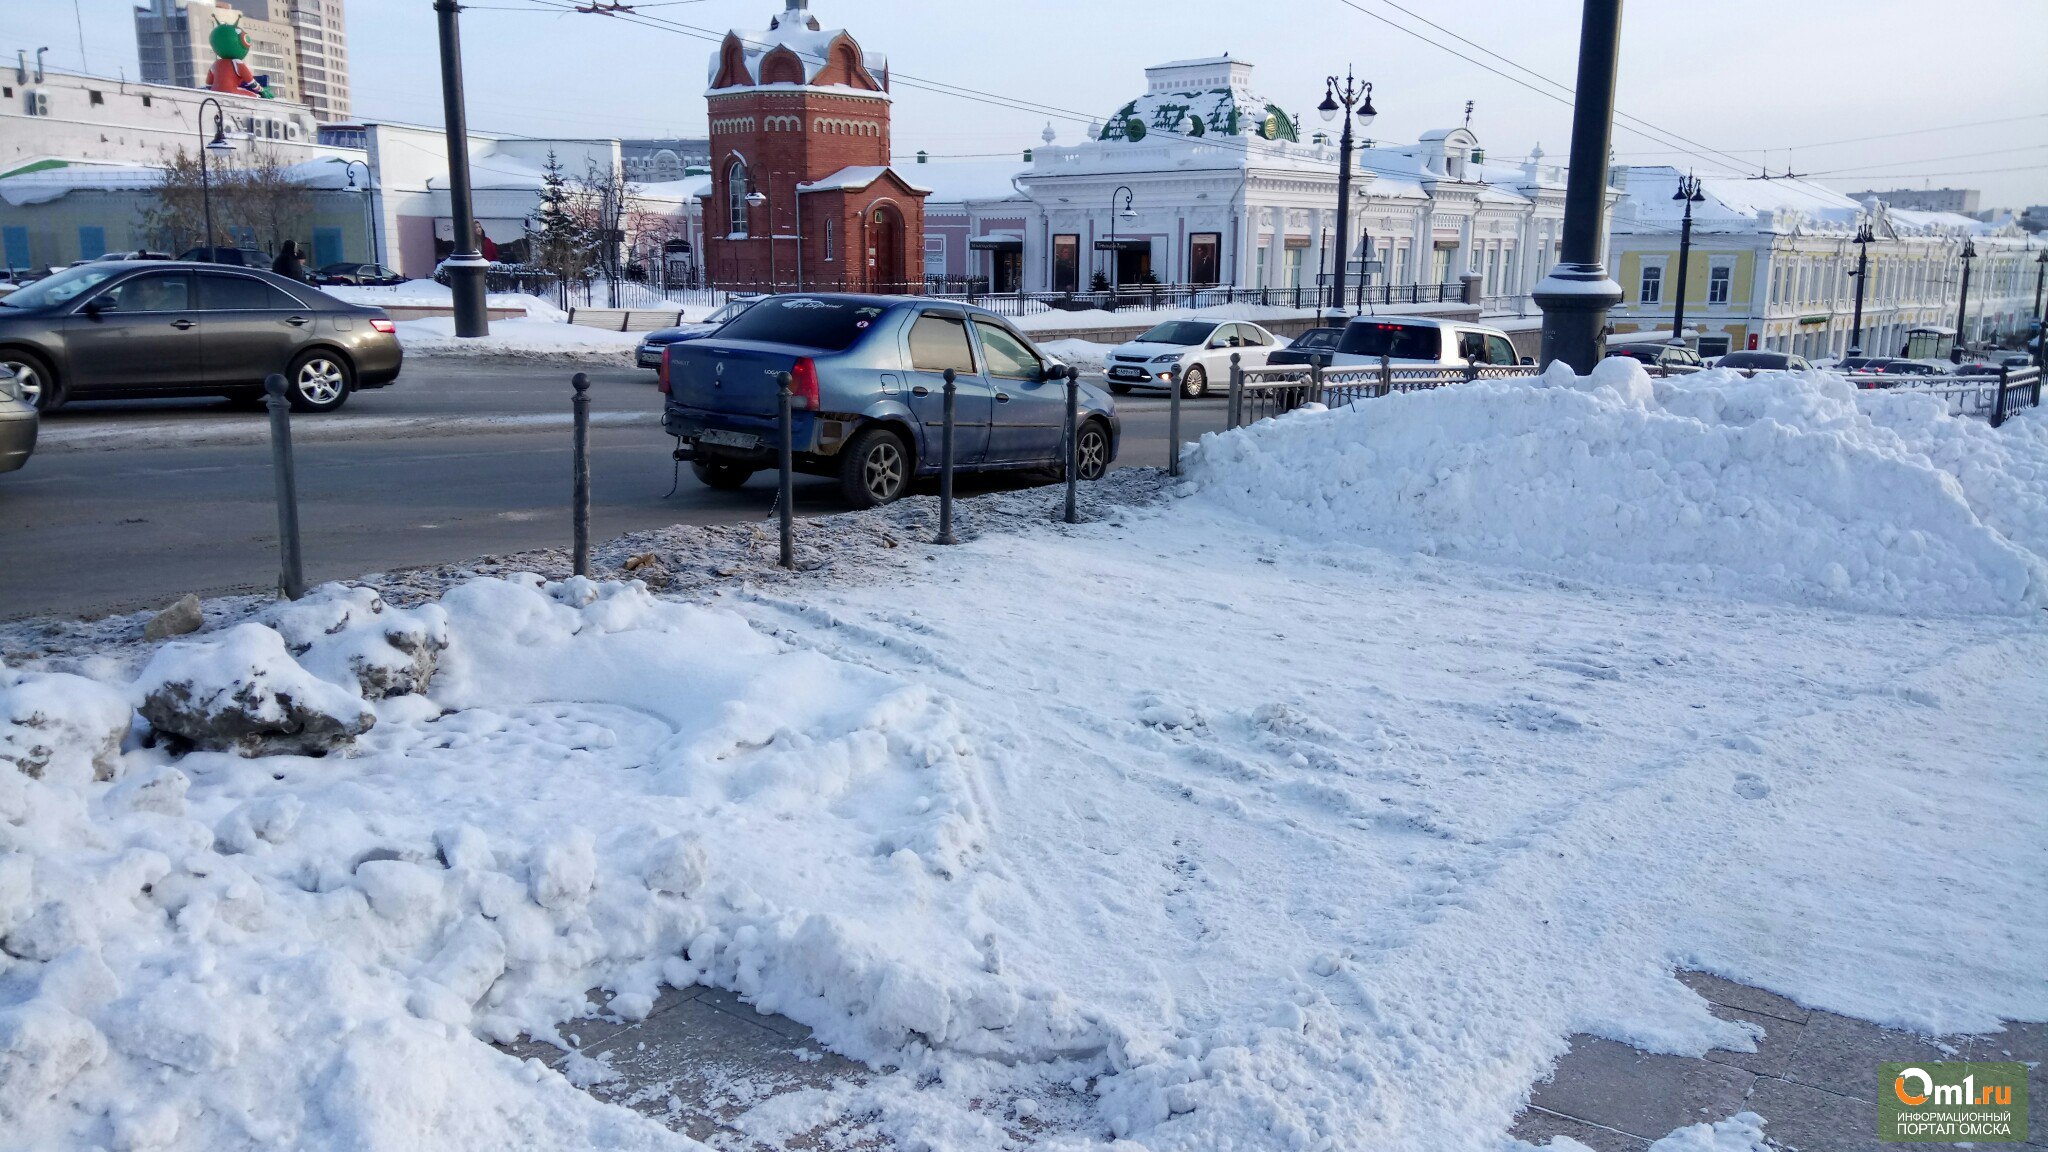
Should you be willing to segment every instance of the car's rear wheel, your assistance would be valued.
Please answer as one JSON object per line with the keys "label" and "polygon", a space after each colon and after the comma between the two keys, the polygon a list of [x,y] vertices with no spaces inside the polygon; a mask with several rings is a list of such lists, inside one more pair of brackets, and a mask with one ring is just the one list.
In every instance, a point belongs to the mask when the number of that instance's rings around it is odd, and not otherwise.
{"label": "car's rear wheel", "polygon": [[1187,399],[1197,399],[1206,393],[1206,371],[1198,365],[1187,369],[1181,378],[1181,395]]}
{"label": "car's rear wheel", "polygon": [[51,412],[61,406],[65,398],[64,391],[46,362],[32,353],[14,349],[0,350],[0,365],[13,371],[24,396],[31,405],[41,412]]}
{"label": "car's rear wheel", "polygon": [[727,491],[736,490],[744,486],[756,470],[738,465],[697,460],[692,462],[692,471],[701,482],[714,489]]}
{"label": "car's rear wheel", "polygon": [[1112,382],[1109,386],[1110,391],[1116,395],[1122,396],[1130,394],[1133,390],[1133,386],[1129,384]]}
{"label": "car's rear wheel", "polygon": [[911,458],[903,439],[886,428],[870,428],[857,436],[842,454],[840,480],[843,494],[850,505],[857,509],[871,508],[892,502],[902,495],[910,480]]}
{"label": "car's rear wheel", "polygon": [[1098,420],[1090,420],[1080,428],[1076,441],[1077,475],[1080,480],[1093,482],[1099,480],[1106,474],[1110,458],[1110,441],[1107,428]]}
{"label": "car's rear wheel", "polygon": [[348,363],[338,354],[322,349],[305,352],[294,360],[287,376],[287,396],[293,409],[302,412],[324,412],[336,410],[345,403],[352,388],[352,371]]}

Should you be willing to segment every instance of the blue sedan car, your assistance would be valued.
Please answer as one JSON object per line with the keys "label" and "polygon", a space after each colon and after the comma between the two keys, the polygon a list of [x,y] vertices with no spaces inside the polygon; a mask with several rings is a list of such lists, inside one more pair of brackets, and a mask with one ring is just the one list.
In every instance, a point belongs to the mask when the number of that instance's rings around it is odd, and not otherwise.
{"label": "blue sedan car", "polygon": [[[678,439],[698,478],[714,488],[737,488],[756,472],[777,466],[778,373],[792,375],[794,466],[798,472],[837,478],[847,501],[859,509],[887,503],[901,496],[914,477],[939,472],[943,424],[943,372],[956,372],[955,459],[958,472],[1057,467],[1064,461],[1065,367],[1040,352],[1001,317],[977,308],[928,299],[825,293],[768,297],[710,337],[672,345],[667,349],[665,429]],[[1076,449],[1080,479],[1099,480],[1116,456],[1120,427],[1113,399],[1097,386],[1081,386]]]}
{"label": "blue sedan car", "polygon": [[716,331],[726,323],[742,314],[761,297],[744,297],[730,300],[703,321],[684,324],[651,332],[646,335],[636,349],[636,363],[638,367],[652,369],[659,373],[663,366],[665,351],[670,344],[699,339]]}

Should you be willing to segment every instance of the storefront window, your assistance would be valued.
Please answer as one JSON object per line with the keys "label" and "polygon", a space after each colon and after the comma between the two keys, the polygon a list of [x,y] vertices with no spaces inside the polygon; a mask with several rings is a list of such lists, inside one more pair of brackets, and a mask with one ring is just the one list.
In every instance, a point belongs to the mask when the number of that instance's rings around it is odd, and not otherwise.
{"label": "storefront window", "polygon": [[1071,293],[1079,290],[1079,236],[1075,234],[1061,234],[1053,236],[1052,269],[1052,289],[1057,292]]}

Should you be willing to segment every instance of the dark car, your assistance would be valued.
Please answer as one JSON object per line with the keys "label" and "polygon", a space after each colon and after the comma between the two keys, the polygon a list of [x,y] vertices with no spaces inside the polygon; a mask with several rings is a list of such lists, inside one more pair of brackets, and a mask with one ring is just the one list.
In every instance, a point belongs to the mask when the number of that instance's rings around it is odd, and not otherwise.
{"label": "dark car", "polygon": [[1648,366],[1661,368],[1670,371],[1686,372],[1699,370],[1703,366],[1699,357],[1688,348],[1678,345],[1647,343],[1611,345],[1607,351],[1607,357],[1624,357],[1634,359]]}
{"label": "dark car", "polygon": [[223,246],[209,247],[196,247],[188,250],[177,258],[182,261],[199,262],[269,270],[275,258],[259,249]]}
{"label": "dark car", "polygon": [[390,384],[399,374],[402,356],[393,323],[382,309],[350,304],[264,270],[178,262],[95,263],[65,270],[0,299],[0,364],[12,369],[37,407],[46,413],[68,400],[188,395],[260,396],[265,376],[282,372],[295,410],[317,412],[339,408],[353,390]]}
{"label": "dark car", "polygon": [[1763,370],[1776,371],[1810,371],[1812,366],[1805,358],[1794,354],[1779,352],[1743,350],[1729,353],[1719,358],[1715,366],[1719,368],[1753,371]]}
{"label": "dark car", "polygon": [[643,338],[636,351],[636,364],[640,367],[653,369],[658,373],[662,370],[665,350],[671,344],[703,338],[717,331],[726,323],[739,317],[763,297],[746,297],[730,300],[701,322],[689,323],[650,332]]}
{"label": "dark car", "polygon": [[1910,376],[1942,376],[1950,374],[1948,367],[1906,359],[1887,359],[1878,364],[1874,371],[1883,375]]}
{"label": "dark car", "polygon": [[35,446],[39,425],[39,414],[27,397],[18,379],[12,372],[0,367],[0,473],[18,470],[26,464]]}
{"label": "dark car", "polygon": [[1326,365],[1337,350],[1344,331],[1343,327],[1317,327],[1304,332],[1289,345],[1271,353],[1266,362],[1267,367],[1308,365],[1312,357],[1320,357]]}
{"label": "dark car", "polygon": [[[711,337],[669,346],[664,428],[679,440],[699,479],[715,488],[735,488],[777,463],[778,373],[792,379],[794,466],[798,472],[837,478],[847,501],[863,509],[895,500],[915,476],[935,474],[940,467],[946,369],[956,372],[955,459],[959,472],[1056,467],[1063,459],[1066,392],[1064,369],[996,314],[956,303],[898,297],[821,293],[767,297]],[[1102,389],[1084,383],[1080,387],[1076,450],[1080,479],[1099,480],[1115,457],[1120,427],[1113,400]]]}
{"label": "dark car", "polygon": [[372,263],[335,263],[323,267],[310,275],[312,283],[319,285],[383,286],[407,283],[407,278],[384,266]]}

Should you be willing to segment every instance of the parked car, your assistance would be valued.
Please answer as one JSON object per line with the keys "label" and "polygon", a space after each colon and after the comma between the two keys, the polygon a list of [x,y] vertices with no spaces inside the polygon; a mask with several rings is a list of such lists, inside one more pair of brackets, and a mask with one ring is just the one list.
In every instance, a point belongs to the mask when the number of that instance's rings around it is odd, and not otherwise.
{"label": "parked car", "polygon": [[1632,358],[1650,367],[1657,367],[1669,371],[1687,372],[1700,370],[1705,366],[1695,352],[1684,346],[1654,343],[1611,344],[1607,350],[1607,356]]}
{"label": "parked car", "polygon": [[1422,317],[1355,317],[1347,324],[1334,363],[1339,366],[1377,366],[1384,355],[1395,367],[1439,366],[1462,367],[1472,360],[1482,364],[1511,365],[1521,363],[1508,336],[1500,330],[1473,324]]}
{"label": "parked car", "polygon": [[743,314],[763,297],[756,296],[731,299],[703,321],[658,330],[648,333],[636,350],[636,364],[643,368],[652,368],[659,374],[663,368],[665,351],[669,345],[710,335],[728,322]]}
{"label": "parked car", "polygon": [[1951,374],[1949,365],[1894,358],[1881,361],[1875,369],[1878,374],[1902,376],[1942,376]]}
{"label": "parked car", "polygon": [[1776,371],[1810,371],[1813,367],[1804,357],[1789,353],[1755,350],[1744,350],[1729,353],[1719,358],[1715,367],[1751,371],[1767,370]]}
{"label": "parked car", "polygon": [[1843,359],[1835,367],[1841,372],[1851,374],[1869,374],[1878,372],[1882,365],[1893,359],[1886,357],[1852,356]]}
{"label": "parked car", "polygon": [[317,285],[387,286],[406,283],[408,278],[380,264],[368,263],[336,263],[324,266],[311,274],[311,282]]}
{"label": "parked car", "polygon": [[[962,473],[1061,465],[1066,396],[1064,369],[996,314],[955,303],[899,297],[824,293],[766,297],[710,337],[672,344],[666,352],[664,429],[680,440],[698,478],[712,488],[733,489],[777,463],[778,373],[790,373],[794,395],[794,466],[799,472],[837,478],[847,502],[863,509],[896,500],[915,476],[936,474],[940,466],[946,369],[956,371],[955,461]],[[1116,456],[1120,426],[1113,399],[1092,385],[1082,384],[1076,445],[1080,479],[1099,480]]]}
{"label": "parked car", "polygon": [[35,447],[39,426],[39,413],[28,397],[16,374],[0,367],[0,473],[18,470],[26,464]]}
{"label": "parked car", "polygon": [[1266,360],[1266,366],[1273,367],[1310,364],[1312,357],[1321,356],[1326,362],[1334,356],[1344,329],[1340,327],[1320,327],[1308,330],[1293,340],[1290,344],[1271,353]]}
{"label": "parked car", "polygon": [[255,398],[268,374],[284,373],[294,409],[317,413],[340,408],[354,390],[388,385],[399,375],[402,358],[393,323],[382,309],[351,304],[263,270],[194,263],[149,261],[92,264],[65,270],[0,299],[0,364],[14,371],[34,404],[46,413],[68,400],[210,394]]}
{"label": "parked car", "polygon": [[1976,360],[1954,365],[1953,374],[1959,376],[1998,376],[2001,372],[2003,365],[1989,360]]}
{"label": "parked car", "polygon": [[103,254],[99,256],[75,262],[71,267],[96,262],[118,262],[132,260],[173,260],[172,255],[166,252],[159,252],[148,250],[135,250]]}
{"label": "parked car", "polygon": [[223,246],[209,247],[196,247],[188,250],[177,258],[182,261],[191,261],[268,270],[274,262],[273,256],[258,249]]}
{"label": "parked car", "polygon": [[1993,354],[1987,358],[2001,365],[2017,369],[2031,366],[2033,362],[2033,355],[2024,351],[2009,351]]}
{"label": "parked car", "polygon": [[1188,399],[1198,398],[1206,393],[1212,380],[1227,380],[1233,353],[1239,356],[1243,367],[1263,367],[1280,343],[1269,331],[1254,323],[1187,319],[1162,322],[1133,340],[1114,348],[1106,359],[1106,375],[1112,393],[1127,394],[1135,387],[1165,387],[1175,366],[1181,370],[1181,394]]}

